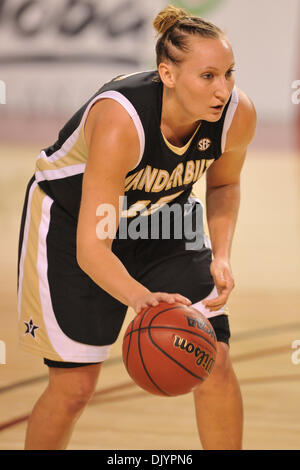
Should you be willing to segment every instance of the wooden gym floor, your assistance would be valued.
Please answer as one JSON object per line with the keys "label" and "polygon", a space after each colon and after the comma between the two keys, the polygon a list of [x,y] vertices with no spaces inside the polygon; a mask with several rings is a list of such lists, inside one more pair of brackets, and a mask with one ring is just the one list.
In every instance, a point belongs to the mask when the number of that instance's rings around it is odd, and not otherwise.
{"label": "wooden gym floor", "polygon": [[[300,156],[292,153],[250,150],[242,175],[242,201],[232,256],[232,263],[236,285],[229,302],[232,335],[231,355],[243,394],[245,418],[244,449],[300,449],[300,411],[299,404],[300,364],[292,363],[292,343],[300,338],[300,250],[299,246],[300,226],[299,180],[300,172]],[[1,255],[0,289],[0,339],[6,343],[6,365],[0,365],[0,450],[23,449],[27,417],[47,383],[47,369],[40,358],[20,351],[17,342],[16,277],[18,229],[26,182],[32,175],[35,157],[39,150],[38,146],[23,145],[7,146],[2,145],[0,149],[2,161],[0,179]],[[121,360],[121,334],[112,351],[111,359],[104,364],[95,395],[77,425],[68,449],[201,449],[196,429],[192,396],[188,395],[174,398],[162,398],[150,395],[135,386],[127,374]],[[134,315],[129,309],[123,331]],[[200,196],[204,194],[203,181],[196,186]]]}

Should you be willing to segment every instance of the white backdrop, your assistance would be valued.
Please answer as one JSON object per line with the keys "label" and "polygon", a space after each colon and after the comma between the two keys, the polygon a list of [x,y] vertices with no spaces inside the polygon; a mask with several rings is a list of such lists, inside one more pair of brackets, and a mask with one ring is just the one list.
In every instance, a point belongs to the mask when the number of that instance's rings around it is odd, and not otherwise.
{"label": "white backdrop", "polygon": [[299,55],[300,43],[299,29],[300,17],[300,0],[224,0],[220,5],[209,17],[213,21],[226,31],[233,45],[236,57],[237,71],[236,75],[238,84],[255,102],[261,120],[288,122],[293,118],[297,108],[292,102],[292,82],[300,77],[300,59]]}

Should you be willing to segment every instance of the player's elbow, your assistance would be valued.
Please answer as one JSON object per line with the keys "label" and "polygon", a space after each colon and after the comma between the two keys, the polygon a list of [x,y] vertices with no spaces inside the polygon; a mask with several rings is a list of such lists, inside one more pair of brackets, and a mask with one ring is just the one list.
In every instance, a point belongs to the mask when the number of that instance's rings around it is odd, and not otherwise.
{"label": "player's elbow", "polygon": [[222,190],[224,193],[225,191],[230,193],[235,192],[239,192],[240,190],[240,181],[241,180],[237,179],[224,182],[226,181],[211,182],[207,184],[206,191],[207,194],[216,190]]}
{"label": "player's elbow", "polygon": [[91,268],[94,264],[96,259],[101,259],[101,251],[109,249],[111,250],[112,242],[109,238],[101,239],[96,236],[91,237],[77,236],[76,251],[76,260],[78,265],[84,272],[88,274]]}

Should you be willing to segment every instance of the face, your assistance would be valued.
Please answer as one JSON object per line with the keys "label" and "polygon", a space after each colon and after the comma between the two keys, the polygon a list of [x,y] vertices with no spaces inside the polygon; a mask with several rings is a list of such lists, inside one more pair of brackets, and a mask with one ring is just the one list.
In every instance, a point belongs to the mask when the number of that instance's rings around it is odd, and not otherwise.
{"label": "face", "polygon": [[163,74],[166,74],[164,82],[167,87],[172,89],[173,94],[183,114],[184,114],[194,121],[202,119],[213,122],[220,119],[225,106],[229,99],[234,85],[233,66],[234,68],[234,56],[231,46],[226,38],[212,39],[201,38],[196,36],[191,36],[190,43],[190,51],[182,55],[183,60],[177,65],[172,63],[167,65],[167,69],[162,69]]}

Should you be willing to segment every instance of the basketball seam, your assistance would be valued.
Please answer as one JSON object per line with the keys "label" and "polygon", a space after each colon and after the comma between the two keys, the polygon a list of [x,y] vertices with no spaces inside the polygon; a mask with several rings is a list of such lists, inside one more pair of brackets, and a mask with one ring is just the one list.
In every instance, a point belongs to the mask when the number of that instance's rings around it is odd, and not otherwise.
{"label": "basketball seam", "polygon": [[[141,350],[140,341],[140,334],[141,328],[139,328],[138,333],[138,347],[141,361],[145,372],[149,379],[156,388],[163,394],[167,396],[169,396],[169,394],[168,394],[161,389],[154,381],[147,370],[147,369],[144,362]],[[144,314],[142,319],[140,323],[140,327],[145,316],[149,309],[144,313]]]}
{"label": "basketball seam", "polygon": [[[187,372],[195,377],[200,379],[200,380],[204,381],[204,378],[201,377],[196,375],[175,359],[166,352],[159,346],[155,343],[151,335],[151,324],[157,316],[165,312],[165,311],[172,310],[174,307],[170,307],[170,308],[164,310],[157,313],[151,320],[148,327],[148,335],[150,340],[154,346],[158,349],[166,356],[178,365]],[[212,346],[210,342],[200,335],[196,333],[190,332],[193,334],[200,337],[206,341]],[[176,307],[177,308],[185,309],[185,307]],[[190,333],[189,329],[184,331],[186,331]]]}
{"label": "basketball seam", "polygon": [[[149,327],[151,324],[157,316],[167,311],[174,309],[174,306],[173,306],[159,312],[152,318],[149,324]],[[204,337],[199,334],[198,335],[198,336],[204,339],[215,349],[216,352],[216,348]],[[184,306],[177,306],[176,309],[178,308],[181,309],[188,309]]]}
{"label": "basketball seam", "polygon": [[[131,336],[132,332],[136,331],[138,330],[133,330],[134,324],[134,320],[136,319],[133,319],[131,323],[132,327],[131,331],[123,338],[125,339],[130,333],[130,336],[128,346],[126,357],[126,361],[125,364],[127,371],[128,369],[129,352],[131,341]],[[149,311],[149,307],[145,312],[144,315]]]}
{"label": "basketball seam", "polygon": [[[126,358],[126,367],[128,370],[128,360],[130,347],[131,341],[131,333],[130,335],[128,346]],[[131,332],[132,333],[134,325],[134,324],[133,320],[131,323],[132,326],[130,334]]]}
{"label": "basketball seam", "polygon": [[[187,309],[187,307],[185,306],[179,306],[173,307],[175,306],[171,307],[170,307],[159,312],[153,317],[150,323],[159,315],[167,311],[174,309],[174,308],[179,309]],[[214,330],[212,326],[213,332]],[[207,320],[209,321],[208,318]]]}
{"label": "basketball seam", "polygon": [[198,333],[182,328],[180,328],[172,326],[151,326],[151,321],[148,326],[147,326],[130,331],[125,337],[125,339],[128,335],[133,333],[137,331],[153,329],[171,329],[177,331],[182,331],[196,336],[202,339],[208,343],[215,351],[217,351],[216,347],[207,339],[205,337]]}
{"label": "basketball seam", "polygon": [[150,331],[150,328],[148,331],[149,338],[153,345],[158,349],[166,356],[170,359],[187,372],[198,379],[199,379],[204,382],[204,378],[195,374],[188,369],[183,365],[175,359],[162,349],[161,348],[161,347],[156,344],[152,338]]}

